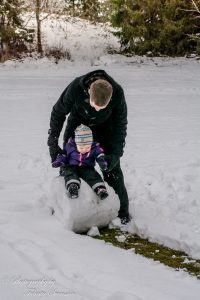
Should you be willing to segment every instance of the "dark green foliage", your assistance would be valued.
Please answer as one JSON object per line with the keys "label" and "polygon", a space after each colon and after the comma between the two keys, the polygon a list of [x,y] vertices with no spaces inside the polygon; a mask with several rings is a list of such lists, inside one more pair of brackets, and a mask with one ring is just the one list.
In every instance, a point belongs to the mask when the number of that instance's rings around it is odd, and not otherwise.
{"label": "dark green foliage", "polygon": [[67,12],[69,14],[75,17],[79,17],[92,21],[98,21],[99,19],[99,15],[100,5],[99,0],[66,0],[65,2],[66,4],[65,9]]}
{"label": "dark green foliage", "polygon": [[178,55],[185,54],[185,52],[194,52],[196,45],[190,40],[189,34],[195,32],[193,24],[192,15],[187,10],[191,9],[189,1],[178,0],[165,0],[165,7],[163,19],[163,29],[159,36],[161,48],[161,51],[170,55]]}
{"label": "dark green foliage", "polygon": [[17,53],[22,52],[26,50],[25,42],[30,41],[33,33],[31,33],[24,27],[23,22],[21,18],[21,14],[23,10],[22,6],[24,2],[17,0],[3,0],[5,1],[0,0],[0,61],[7,57],[17,56]]}
{"label": "dark green foliage", "polygon": [[195,51],[197,48],[197,42],[189,36],[194,35],[199,32],[200,18],[196,17],[198,13],[193,10],[191,1],[185,0],[111,0],[113,7],[112,22],[114,26],[120,27],[120,31],[118,32],[124,51],[127,52],[141,55],[151,53],[151,55],[181,55]]}
{"label": "dark green foliage", "polygon": [[98,0],[84,0],[80,1],[82,2],[82,8],[81,6],[82,12],[82,17],[83,17],[89,20],[94,21],[98,21],[99,2]]}

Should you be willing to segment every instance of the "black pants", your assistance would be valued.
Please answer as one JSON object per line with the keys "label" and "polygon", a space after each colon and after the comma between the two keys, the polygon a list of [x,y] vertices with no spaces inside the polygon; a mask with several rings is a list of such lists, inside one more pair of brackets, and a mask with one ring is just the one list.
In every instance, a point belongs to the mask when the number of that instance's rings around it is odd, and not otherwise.
{"label": "black pants", "polygon": [[104,178],[105,181],[113,188],[115,192],[118,196],[120,201],[120,208],[118,214],[119,217],[125,217],[129,215],[129,203],[127,191],[125,186],[124,181],[123,173],[120,166],[120,163],[118,163],[113,169],[111,172],[103,172]]}
{"label": "black pants", "polygon": [[[118,196],[120,201],[120,208],[118,214],[119,217],[125,217],[129,216],[129,201],[127,191],[124,182],[124,178],[122,170],[119,162],[109,173],[103,171],[104,179],[113,189]],[[105,154],[112,154],[113,150],[112,149],[112,143],[111,145],[113,131],[112,124],[112,120],[107,120],[109,121],[104,124],[96,127],[91,128],[93,133],[94,139],[98,141],[105,152]]]}
{"label": "black pants", "polygon": [[68,188],[69,184],[72,183],[76,183],[80,185],[80,178],[82,178],[94,191],[97,187],[101,186],[105,186],[104,182],[102,178],[98,172],[94,169],[94,167],[74,166],[69,166],[69,165],[64,168],[64,175],[66,187]]}

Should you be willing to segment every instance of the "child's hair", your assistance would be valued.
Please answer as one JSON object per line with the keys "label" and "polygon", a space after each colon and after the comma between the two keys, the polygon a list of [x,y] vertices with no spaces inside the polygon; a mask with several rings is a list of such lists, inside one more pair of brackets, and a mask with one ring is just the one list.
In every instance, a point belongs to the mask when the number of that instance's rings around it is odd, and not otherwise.
{"label": "child's hair", "polygon": [[111,98],[113,90],[112,85],[107,81],[102,79],[98,79],[93,82],[90,87],[90,93],[91,101],[95,103],[97,105],[101,107],[107,105]]}
{"label": "child's hair", "polygon": [[76,128],[75,133],[75,143],[78,145],[91,145],[93,141],[93,137],[92,132],[90,128],[82,124]]}

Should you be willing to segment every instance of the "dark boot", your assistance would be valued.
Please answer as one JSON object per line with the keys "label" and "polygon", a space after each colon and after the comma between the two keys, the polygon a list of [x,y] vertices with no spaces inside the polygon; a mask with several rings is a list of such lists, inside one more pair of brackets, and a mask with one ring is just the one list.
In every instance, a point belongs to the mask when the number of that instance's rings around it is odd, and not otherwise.
{"label": "dark boot", "polygon": [[70,198],[78,198],[79,192],[79,185],[75,183],[71,183],[67,188],[68,193]]}
{"label": "dark boot", "polygon": [[127,225],[130,221],[130,219],[131,221],[130,216],[126,216],[122,217],[119,217],[121,221],[122,226],[123,225]]}
{"label": "dark boot", "polygon": [[97,187],[95,190],[95,194],[96,193],[100,200],[103,200],[107,198],[108,197],[108,193],[105,187],[103,186],[99,186],[101,187]]}

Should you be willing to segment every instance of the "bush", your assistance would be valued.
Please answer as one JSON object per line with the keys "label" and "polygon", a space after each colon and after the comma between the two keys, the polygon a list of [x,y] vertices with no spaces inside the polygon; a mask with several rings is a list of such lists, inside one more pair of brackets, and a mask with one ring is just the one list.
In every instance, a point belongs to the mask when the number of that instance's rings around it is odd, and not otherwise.
{"label": "bush", "polygon": [[191,1],[185,0],[111,0],[113,7],[112,21],[113,25],[120,28],[118,35],[120,38],[122,49],[126,52],[142,55],[150,52],[154,55],[168,55],[173,56],[178,55],[182,55],[193,52],[197,50],[197,42],[189,36],[194,35],[198,32],[200,24],[200,18],[195,18],[196,12],[191,10]]}
{"label": "bush", "polygon": [[0,22],[1,26],[0,35],[0,61],[4,61],[5,59],[13,57],[18,57],[19,53],[23,52],[27,50],[26,42],[32,42],[33,38],[33,32],[28,30],[24,27],[23,22],[21,18],[21,15],[23,11],[23,1],[17,0],[5,0],[0,2]]}

